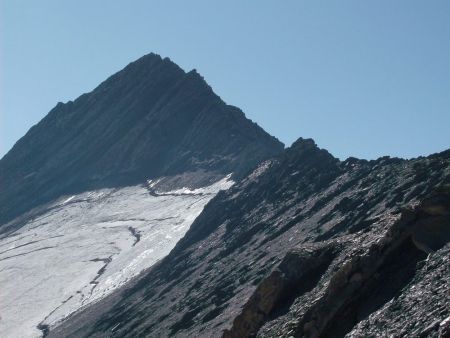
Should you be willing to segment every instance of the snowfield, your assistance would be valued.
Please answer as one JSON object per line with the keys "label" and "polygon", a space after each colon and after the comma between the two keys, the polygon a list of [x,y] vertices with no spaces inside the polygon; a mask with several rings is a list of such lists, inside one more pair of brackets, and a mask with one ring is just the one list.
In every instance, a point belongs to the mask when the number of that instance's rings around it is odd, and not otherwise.
{"label": "snowfield", "polygon": [[233,184],[229,176],[207,187],[193,190],[185,188],[162,193],[149,193],[152,183],[147,187],[137,186],[115,189],[104,189],[61,198],[31,214],[25,225],[13,234],[0,240],[0,338],[40,337],[48,326],[50,327],[78,309],[103,297],[168,254],[202,210],[205,205],[220,190],[229,188]]}

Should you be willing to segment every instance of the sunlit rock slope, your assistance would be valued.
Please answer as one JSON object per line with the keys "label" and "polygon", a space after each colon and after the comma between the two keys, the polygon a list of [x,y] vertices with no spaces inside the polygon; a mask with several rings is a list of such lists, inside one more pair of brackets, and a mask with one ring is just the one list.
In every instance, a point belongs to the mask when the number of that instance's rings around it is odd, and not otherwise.
{"label": "sunlit rock slope", "polygon": [[450,327],[449,289],[450,191],[450,151],[416,159],[406,160],[386,157],[371,161],[352,158],[340,162],[325,150],[318,148],[312,140],[299,139],[280,156],[261,165],[253,173],[226,191],[220,193],[209,203],[171,253],[131,284],[97,304],[77,314],[49,333],[51,337],[166,337],[388,337],[445,337]]}

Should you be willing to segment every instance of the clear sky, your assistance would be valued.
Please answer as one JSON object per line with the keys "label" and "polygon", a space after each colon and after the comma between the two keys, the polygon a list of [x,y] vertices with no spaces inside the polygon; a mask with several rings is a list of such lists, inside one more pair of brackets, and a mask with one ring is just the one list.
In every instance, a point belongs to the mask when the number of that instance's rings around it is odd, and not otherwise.
{"label": "clear sky", "polygon": [[411,157],[433,153],[450,147],[450,0],[304,1],[297,0],[271,1],[213,1],[209,0],[119,1],[80,0],[74,1],[48,0],[0,0],[0,157],[4,155],[21,136],[59,101],[65,102],[91,90],[107,77],[142,55],[152,52],[169,57],[187,71],[196,68],[224,101],[239,107],[253,120],[289,146],[298,136],[314,138],[319,145],[341,159],[351,156],[371,159],[384,155]]}

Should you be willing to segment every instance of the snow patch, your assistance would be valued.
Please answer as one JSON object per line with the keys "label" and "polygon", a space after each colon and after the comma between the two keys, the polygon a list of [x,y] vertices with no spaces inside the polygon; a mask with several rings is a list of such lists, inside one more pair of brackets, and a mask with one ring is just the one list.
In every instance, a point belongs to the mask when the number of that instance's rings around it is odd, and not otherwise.
{"label": "snow patch", "polygon": [[[234,183],[227,177],[207,187],[192,190],[185,188],[156,195],[150,195],[146,187],[136,186],[117,189],[102,189],[71,196],[47,205],[46,212],[29,217],[27,224],[14,234],[0,240],[0,337],[39,337],[43,334],[36,326],[52,326],[77,310],[104,297],[167,255],[187,230],[206,204],[220,190],[227,189]],[[150,181],[149,186],[158,183]]]}

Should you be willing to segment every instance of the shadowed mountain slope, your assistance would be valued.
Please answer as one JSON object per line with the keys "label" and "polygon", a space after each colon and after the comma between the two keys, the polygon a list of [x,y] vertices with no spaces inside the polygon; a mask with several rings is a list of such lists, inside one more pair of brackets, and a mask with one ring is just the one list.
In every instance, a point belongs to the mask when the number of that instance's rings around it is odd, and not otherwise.
{"label": "shadowed mountain slope", "polygon": [[149,54],[137,60],[106,80],[91,92],[65,104],[59,102],[43,120],[29,130],[0,161],[0,224],[4,223],[34,207],[64,194],[81,192],[86,190],[140,183],[147,179],[190,172],[207,172],[221,177],[230,173],[239,178],[258,163],[282,151],[283,145],[250,120],[237,108],[226,104],[216,95],[200,75],[194,70],[187,73],[167,58],[163,59],[156,54]]}

